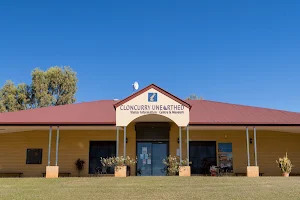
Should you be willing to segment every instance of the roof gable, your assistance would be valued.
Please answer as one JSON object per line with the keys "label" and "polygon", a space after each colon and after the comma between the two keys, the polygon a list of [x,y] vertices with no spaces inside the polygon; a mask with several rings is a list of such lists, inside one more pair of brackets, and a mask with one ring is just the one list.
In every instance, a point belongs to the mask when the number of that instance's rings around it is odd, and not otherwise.
{"label": "roof gable", "polygon": [[177,102],[178,103],[183,105],[189,109],[191,109],[191,105],[179,98],[175,96],[163,89],[154,84],[152,84],[148,86],[131,95],[124,99],[120,101],[115,104],[114,105],[115,108],[119,107],[120,105],[124,104],[138,96],[146,92],[151,89],[155,89],[156,90],[173,100]]}

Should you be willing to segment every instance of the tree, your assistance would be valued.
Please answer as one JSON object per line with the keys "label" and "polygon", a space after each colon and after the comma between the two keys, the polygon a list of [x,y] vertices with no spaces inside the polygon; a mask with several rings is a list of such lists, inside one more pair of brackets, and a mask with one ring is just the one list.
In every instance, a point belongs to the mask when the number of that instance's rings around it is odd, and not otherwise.
{"label": "tree", "polygon": [[31,102],[32,108],[46,107],[51,105],[52,101],[52,97],[50,93],[49,92],[49,80],[46,75],[47,72],[45,72],[37,68],[33,70],[33,71],[31,74],[32,78],[32,82],[30,87],[31,91],[30,90],[31,96]]}
{"label": "tree", "polygon": [[11,80],[7,80],[0,92],[1,98],[1,110],[6,111],[14,111],[18,110],[18,105],[16,97],[17,95],[17,89],[13,82]]}
{"label": "tree", "polygon": [[0,90],[0,112],[6,112],[36,108],[69,104],[76,102],[75,95],[77,88],[77,77],[75,72],[69,67],[60,67],[56,66],[50,68],[46,71],[41,70],[37,68],[33,70],[31,74],[32,78],[32,82],[29,86],[24,83],[15,86],[12,81],[7,81],[4,86]]}
{"label": "tree", "polygon": [[202,97],[198,97],[196,94],[191,94],[189,97],[188,96],[186,100],[203,100],[203,98]]}
{"label": "tree", "polygon": [[22,83],[17,86],[16,98],[17,102],[17,110],[25,110],[30,108],[30,87],[25,84],[26,83]]}
{"label": "tree", "polygon": [[69,67],[61,68],[57,67],[53,67],[48,70],[46,75],[49,80],[50,84],[49,87],[49,91],[53,98],[53,105],[62,105],[74,103],[76,99],[75,98],[75,94],[77,89],[76,84],[77,84],[77,80],[76,73]]}

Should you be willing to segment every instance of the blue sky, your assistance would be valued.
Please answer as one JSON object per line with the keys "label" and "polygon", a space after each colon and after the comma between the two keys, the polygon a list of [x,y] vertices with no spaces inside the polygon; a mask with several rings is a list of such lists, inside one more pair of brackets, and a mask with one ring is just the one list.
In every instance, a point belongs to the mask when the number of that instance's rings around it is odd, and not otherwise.
{"label": "blue sky", "polygon": [[181,98],[186,98],[191,92],[204,97],[203,99],[296,111],[300,111],[299,79],[300,67],[300,2],[296,0],[282,1],[266,1],[262,0],[242,1],[221,0],[185,1],[168,0],[160,1],[129,0],[99,1],[32,1],[2,1],[0,8],[0,84],[3,85],[6,80],[10,79],[17,83],[23,82],[30,83],[30,72],[36,67],[43,69],[56,65],[70,65],[79,75],[77,102],[105,99],[124,98],[132,93],[131,83],[138,81],[142,87],[154,83]]}

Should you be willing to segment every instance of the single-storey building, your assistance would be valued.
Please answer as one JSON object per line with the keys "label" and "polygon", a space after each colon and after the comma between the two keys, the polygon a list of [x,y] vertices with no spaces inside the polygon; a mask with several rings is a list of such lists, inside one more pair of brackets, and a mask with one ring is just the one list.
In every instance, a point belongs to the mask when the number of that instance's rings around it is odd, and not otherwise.
{"label": "single-storey building", "polygon": [[59,166],[59,172],[69,173],[73,176],[77,176],[75,161],[79,159],[86,161],[81,176],[88,176],[99,172],[106,174],[113,173],[113,169],[101,168],[100,157],[119,156],[137,157],[137,165],[130,168],[130,174],[135,176],[157,176],[167,174],[162,160],[169,155],[177,155],[182,159],[188,158],[191,163],[191,175],[208,174],[212,165],[218,166],[224,169],[229,173],[252,173],[259,169],[260,174],[275,176],[282,174],[275,161],[287,152],[290,159],[295,166],[292,172],[300,174],[300,113],[217,102],[205,100],[183,100],[153,84],[121,100],[103,100],[67,105],[4,113],[0,114],[0,174],[13,173],[20,174],[25,177],[41,177],[46,171],[46,166]]}

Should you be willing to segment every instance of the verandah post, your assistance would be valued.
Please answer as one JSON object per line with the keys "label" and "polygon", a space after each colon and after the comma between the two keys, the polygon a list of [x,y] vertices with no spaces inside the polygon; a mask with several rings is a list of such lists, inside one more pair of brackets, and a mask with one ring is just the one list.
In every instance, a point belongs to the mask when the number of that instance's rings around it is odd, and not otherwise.
{"label": "verandah post", "polygon": [[183,128],[179,127],[179,141],[180,145],[179,143],[180,157],[180,163],[182,160],[182,129]]}
{"label": "verandah post", "polygon": [[119,152],[119,128],[117,125],[116,130],[116,155],[118,158]]}
{"label": "verandah post", "polygon": [[187,154],[187,159],[189,163],[189,125],[187,125],[186,129],[187,127],[186,131],[187,129],[187,153],[186,156]]}
{"label": "verandah post", "polygon": [[124,152],[123,153],[125,158],[126,156],[126,126],[124,126]]}
{"label": "verandah post", "polygon": [[248,127],[246,127],[246,135],[247,149],[247,166],[250,166],[250,157],[249,142],[249,136]]}
{"label": "verandah post", "polygon": [[60,133],[59,126],[57,126],[57,130],[56,141],[56,157],[55,166],[58,166],[58,155],[59,145],[59,141]]}
{"label": "verandah post", "polygon": [[48,149],[48,166],[50,166],[51,154],[51,147],[52,133],[52,126],[50,126],[49,134]]}
{"label": "verandah post", "polygon": [[254,148],[255,162],[255,166],[258,166],[257,159],[257,147],[256,132],[256,127],[254,127]]}

